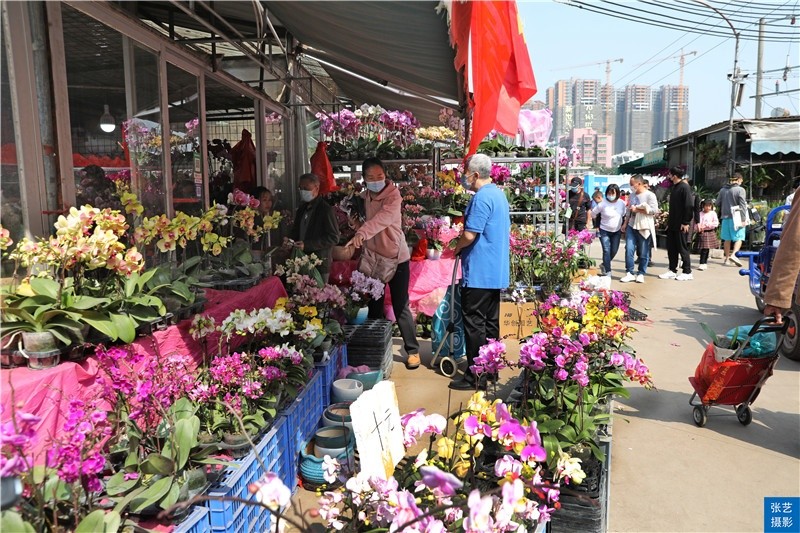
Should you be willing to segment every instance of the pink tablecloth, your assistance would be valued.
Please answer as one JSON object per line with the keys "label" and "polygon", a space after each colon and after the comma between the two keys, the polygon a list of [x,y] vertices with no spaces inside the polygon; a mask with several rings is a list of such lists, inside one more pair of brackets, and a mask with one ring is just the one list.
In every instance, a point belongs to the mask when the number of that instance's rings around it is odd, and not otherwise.
{"label": "pink tablecloth", "polygon": [[[79,363],[65,362],[51,369],[33,370],[26,368],[0,369],[0,399],[3,409],[2,421],[8,420],[11,412],[12,399],[17,408],[42,418],[36,429],[38,438],[33,450],[37,457],[47,443],[47,436],[59,434],[64,422],[69,400],[73,398],[87,399],[98,393],[96,379],[98,372],[98,362],[93,356]],[[206,314],[213,316],[217,325],[235,309],[251,310],[257,308],[272,307],[277,299],[287,294],[279,278],[271,277],[246,292],[207,290]],[[200,345],[188,335],[192,320],[185,320],[180,323],[146,337],[140,337],[133,344],[136,350],[152,357],[177,353],[193,356],[196,363],[202,356]],[[208,342],[216,342],[214,336]]]}
{"label": "pink tablecloth", "polygon": [[[450,251],[450,257],[446,255],[438,260],[411,261],[409,265],[410,274],[409,287],[409,304],[413,314],[421,313],[429,316],[433,315],[451,283],[455,260]],[[357,268],[357,261],[334,261],[331,266],[329,280],[333,283],[345,283],[350,278],[350,274]],[[385,305],[387,309],[387,317],[391,316],[390,298],[387,286]],[[457,280],[461,278],[459,270]]]}

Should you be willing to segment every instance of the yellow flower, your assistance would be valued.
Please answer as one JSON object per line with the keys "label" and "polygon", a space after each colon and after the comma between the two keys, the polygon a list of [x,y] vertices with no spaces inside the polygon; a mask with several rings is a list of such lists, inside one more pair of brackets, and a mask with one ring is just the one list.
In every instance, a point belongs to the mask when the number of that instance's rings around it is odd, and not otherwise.
{"label": "yellow flower", "polygon": [[274,305],[274,309],[284,309],[286,305],[288,302],[288,298],[286,297],[282,297],[278,299],[277,300]]}
{"label": "yellow flower", "polygon": [[455,447],[455,442],[448,437],[442,437],[436,441],[437,453],[441,458],[446,460],[451,458],[453,455]]}
{"label": "yellow flower", "polygon": [[301,306],[299,309],[299,313],[303,316],[308,318],[312,318],[317,316],[317,310],[315,306]]}

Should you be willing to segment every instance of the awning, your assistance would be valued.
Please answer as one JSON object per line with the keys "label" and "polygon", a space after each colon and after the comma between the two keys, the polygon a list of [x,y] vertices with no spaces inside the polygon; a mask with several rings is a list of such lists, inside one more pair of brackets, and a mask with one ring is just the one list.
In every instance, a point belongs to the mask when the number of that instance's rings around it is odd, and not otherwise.
{"label": "awning", "polygon": [[642,164],[643,158],[638,158],[619,165],[618,170],[618,174],[624,174],[635,173],[638,167]]}
{"label": "awning", "polygon": [[[365,77],[407,92],[425,97],[433,96],[458,102],[459,87],[454,66],[455,54],[449,43],[449,36],[445,12],[437,13],[438,1],[402,2],[362,1],[320,1],[300,2],[266,1],[265,4],[270,15],[276,17],[284,27],[300,41],[308,54]],[[375,95],[374,103],[385,97],[386,91],[380,87],[363,85],[359,89],[363,100],[368,101],[366,91]],[[328,71],[340,81],[342,77]]]}
{"label": "awning", "polygon": [[762,154],[795,153],[800,154],[800,121],[794,121],[792,122],[769,122],[747,123],[743,124],[751,140],[751,145],[750,150],[752,154],[757,155]]}

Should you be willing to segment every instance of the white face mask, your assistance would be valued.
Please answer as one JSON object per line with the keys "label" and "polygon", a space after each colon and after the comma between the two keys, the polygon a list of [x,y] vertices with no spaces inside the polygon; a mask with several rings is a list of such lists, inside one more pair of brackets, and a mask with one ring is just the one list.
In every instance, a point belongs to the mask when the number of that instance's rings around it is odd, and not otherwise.
{"label": "white face mask", "polygon": [[377,182],[366,182],[366,185],[369,191],[376,193],[379,193],[385,188],[386,182],[384,181],[381,181]]}
{"label": "white face mask", "polygon": [[301,201],[306,203],[310,202],[315,198],[314,193],[313,191],[301,190],[300,191],[300,197]]}
{"label": "white face mask", "polygon": [[613,195],[608,195],[606,196],[607,200],[611,202],[616,201],[617,197],[618,196],[611,194]]}

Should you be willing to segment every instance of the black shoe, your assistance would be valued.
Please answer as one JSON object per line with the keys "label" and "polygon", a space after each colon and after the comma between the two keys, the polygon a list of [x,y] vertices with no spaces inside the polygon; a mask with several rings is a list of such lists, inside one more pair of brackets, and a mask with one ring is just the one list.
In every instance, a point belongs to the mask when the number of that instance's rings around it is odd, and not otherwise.
{"label": "black shoe", "polygon": [[483,376],[476,381],[473,376],[465,375],[460,378],[452,380],[449,384],[449,388],[456,390],[486,390],[489,379]]}

